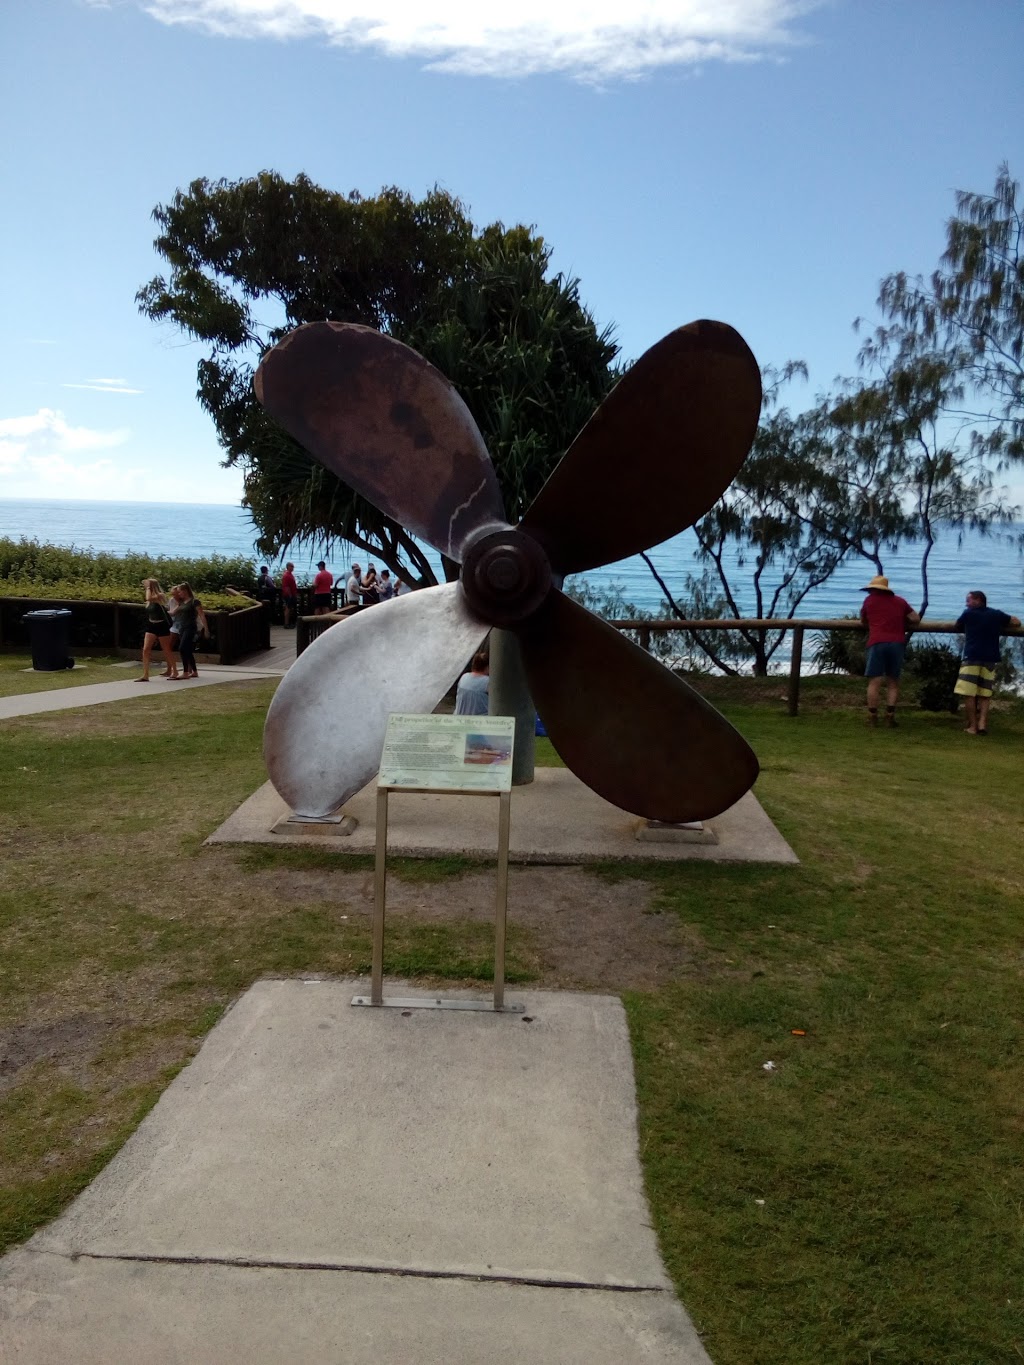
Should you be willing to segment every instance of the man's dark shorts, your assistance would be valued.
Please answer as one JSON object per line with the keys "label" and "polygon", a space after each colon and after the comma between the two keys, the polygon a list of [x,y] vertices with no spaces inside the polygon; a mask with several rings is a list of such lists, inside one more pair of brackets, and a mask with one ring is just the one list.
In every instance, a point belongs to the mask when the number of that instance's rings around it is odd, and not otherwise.
{"label": "man's dark shorts", "polygon": [[902,642],[886,642],[873,645],[867,650],[865,676],[869,678],[884,676],[889,678],[900,679],[904,662],[905,646]]}

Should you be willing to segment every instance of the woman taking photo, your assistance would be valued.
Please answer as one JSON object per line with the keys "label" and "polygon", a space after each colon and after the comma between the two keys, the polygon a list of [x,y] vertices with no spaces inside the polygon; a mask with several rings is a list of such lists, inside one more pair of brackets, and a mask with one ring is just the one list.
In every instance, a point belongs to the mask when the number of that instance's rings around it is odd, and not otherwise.
{"label": "woman taking photo", "polygon": [[159,642],[167,666],[162,676],[172,679],[179,677],[170,636],[171,618],[167,608],[165,596],[157,579],[147,578],[142,585],[145,591],[146,613],[146,631],[143,644],[142,657],[143,674],[136,682],[149,682],[151,656],[154,645]]}
{"label": "woman taking photo", "polygon": [[358,590],[361,597],[363,607],[379,603],[379,583],[375,567],[372,563],[369,563]]}

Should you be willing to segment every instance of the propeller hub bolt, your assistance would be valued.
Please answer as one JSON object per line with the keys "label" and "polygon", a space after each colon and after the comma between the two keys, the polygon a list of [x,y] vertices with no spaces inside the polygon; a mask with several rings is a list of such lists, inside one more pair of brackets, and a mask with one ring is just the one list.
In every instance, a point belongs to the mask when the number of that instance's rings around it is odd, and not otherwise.
{"label": "propeller hub bolt", "polygon": [[494,592],[506,594],[514,592],[522,586],[522,567],[517,556],[503,547],[497,547],[485,560],[481,566],[488,585]]}
{"label": "propeller hub bolt", "polygon": [[486,534],[474,543],[466,554],[462,571],[462,585],[470,607],[483,619],[499,626],[512,626],[533,614],[545,599],[552,586],[552,573],[546,554],[537,541],[523,532],[509,528]]}

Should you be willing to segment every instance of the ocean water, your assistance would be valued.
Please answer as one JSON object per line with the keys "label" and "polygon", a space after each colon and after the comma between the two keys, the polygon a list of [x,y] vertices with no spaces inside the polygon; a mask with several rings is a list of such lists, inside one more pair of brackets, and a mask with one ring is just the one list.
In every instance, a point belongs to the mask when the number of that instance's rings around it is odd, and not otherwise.
{"label": "ocean water", "polygon": [[[35,538],[43,542],[122,554],[131,551],[156,555],[206,556],[215,553],[253,558],[255,531],[246,511],[238,506],[77,501],[0,499],[0,536]],[[962,609],[965,591],[977,587],[987,592],[991,604],[1017,615],[1024,615],[1024,563],[1018,545],[1024,526],[1016,526],[1008,533],[944,533],[931,553],[928,616],[935,621],[956,619]],[[865,561],[845,563],[829,581],[808,595],[798,610],[798,617],[838,617],[856,613],[863,597],[859,589],[875,572]],[[618,586],[625,600],[644,610],[659,611],[663,595],[642,559],[638,556],[579,576],[599,592]],[[687,574],[700,574],[692,532],[686,532],[649,552],[653,562],[673,593],[685,593]],[[917,607],[921,603],[920,550],[910,545],[885,561],[892,587]],[[337,578],[354,558],[365,564],[366,555],[337,541],[328,563]],[[301,581],[312,578],[320,551],[289,551]],[[742,577],[738,577],[742,613],[754,614],[753,596],[742,592]]]}

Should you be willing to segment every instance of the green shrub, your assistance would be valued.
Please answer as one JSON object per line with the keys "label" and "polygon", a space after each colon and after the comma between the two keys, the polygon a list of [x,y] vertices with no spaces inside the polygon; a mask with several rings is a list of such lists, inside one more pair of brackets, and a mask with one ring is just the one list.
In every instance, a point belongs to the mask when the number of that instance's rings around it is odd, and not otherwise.
{"label": "green shrub", "polygon": [[[813,662],[821,673],[843,673],[851,675],[863,675],[866,664],[866,631],[832,629],[815,634],[816,643],[812,656]],[[858,616],[845,616],[843,620],[859,620]]]}
{"label": "green shrub", "polygon": [[113,586],[130,601],[137,597],[143,578],[155,577],[165,589],[174,583],[187,580],[198,594],[218,593],[229,583],[242,590],[254,589],[256,576],[253,562],[247,558],[216,555],[202,558],[151,556],[135,552],[121,555],[42,543],[34,539],[0,538],[0,579],[33,584],[37,586],[76,583]]}
{"label": "green shrub", "polygon": [[917,637],[907,650],[905,671],[908,678],[916,683],[916,693],[919,706],[927,711],[956,713],[960,700],[953,691],[960,665],[960,652],[949,645],[924,637]]}
{"label": "green shrub", "polygon": [[[143,605],[142,589],[138,584],[109,583],[75,579],[59,579],[52,581],[43,581],[20,577],[0,579],[0,598],[19,598],[49,600],[119,602]],[[255,605],[249,597],[230,596],[217,592],[195,590],[207,611],[238,611]]]}

